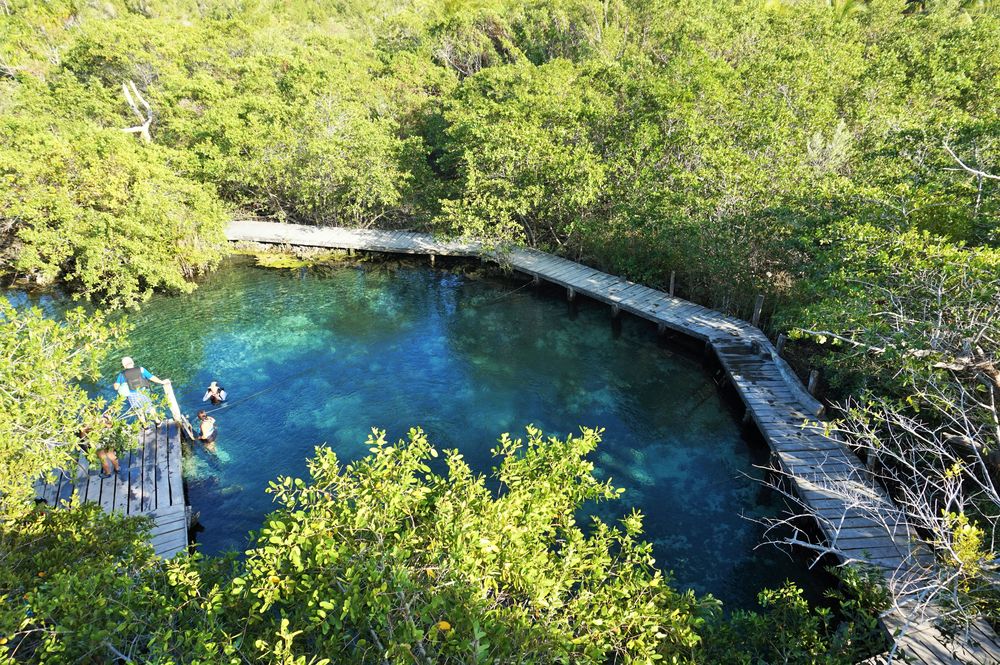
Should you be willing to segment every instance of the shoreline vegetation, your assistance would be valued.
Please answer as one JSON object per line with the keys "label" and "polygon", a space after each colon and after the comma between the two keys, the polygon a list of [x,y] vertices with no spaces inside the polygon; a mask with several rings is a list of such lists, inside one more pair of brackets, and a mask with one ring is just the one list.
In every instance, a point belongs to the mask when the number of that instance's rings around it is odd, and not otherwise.
{"label": "shoreline vegetation", "polygon": [[[596,431],[560,442],[529,431],[526,445],[501,440],[497,472],[511,474],[509,496],[488,497],[460,461],[434,448],[418,430],[392,446],[373,433],[370,457],[345,467],[318,449],[308,480],[276,479],[279,510],[264,523],[245,562],[196,556],[159,562],[144,543],[144,527],[85,506],[62,512],[31,507],[33,478],[67,460],[81,426],[97,432],[101,409],[78,386],[129,333],[101,312],[137,308],[155,291],[188,292],[228,254],[224,225],[237,210],[276,221],[417,230],[544,249],[657,288],[676,275],[680,296],[745,318],[758,294],[765,295],[765,331],[786,334],[800,369],[819,368],[836,429],[879,476],[934,552],[927,597],[958,628],[976,616],[1000,625],[998,453],[1000,446],[1000,50],[1000,12],[993,2],[953,0],[547,0],[143,1],[0,0],[0,276],[66,288],[100,309],[55,321],[0,300],[0,656],[18,661],[322,662],[734,662],[849,663],[882,649],[875,615],[891,603],[862,571],[843,570],[837,614],[808,606],[794,587],[761,591],[762,612],[722,616],[714,600],[677,592],[650,566],[637,516],[582,537],[565,512],[582,501],[614,498],[590,476],[586,455],[600,440]],[[317,256],[267,254],[269,267],[300,268]],[[449,475],[426,474],[425,457],[445,454]]]}

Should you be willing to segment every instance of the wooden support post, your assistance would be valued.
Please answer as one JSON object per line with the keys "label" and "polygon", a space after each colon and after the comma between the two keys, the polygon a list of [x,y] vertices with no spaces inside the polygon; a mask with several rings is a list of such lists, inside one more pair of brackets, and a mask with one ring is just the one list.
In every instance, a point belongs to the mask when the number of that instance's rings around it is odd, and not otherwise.
{"label": "wooden support post", "polygon": [[349,257],[354,257],[355,255],[355,250],[352,248],[348,248],[347,251]]}
{"label": "wooden support post", "polygon": [[744,412],[742,419],[742,424],[747,425],[751,422],[752,418],[752,413],[751,408],[747,407]]}
{"label": "wooden support post", "polygon": [[787,335],[783,333],[778,335],[776,343],[776,352],[780,357],[783,353],[784,347],[787,341]]}
{"label": "wooden support post", "polygon": [[190,424],[180,411],[170,380],[165,380],[163,384],[163,388],[171,415],[178,427],[183,428],[188,437],[193,440],[195,438]]}
{"label": "wooden support post", "polygon": [[819,374],[818,370],[813,369],[815,370],[811,370],[808,378],[808,382],[807,389],[810,394],[815,395],[818,384]]}
{"label": "wooden support post", "polygon": [[431,267],[435,267],[436,259],[436,255],[434,254],[430,254],[430,263]]}
{"label": "wooden support post", "polygon": [[617,319],[620,315],[620,306],[617,304],[611,304],[612,318]]}
{"label": "wooden support post", "polygon": [[751,322],[753,326],[758,327],[759,325],[762,309],[764,302],[764,297],[762,294],[758,294],[756,298]]}
{"label": "wooden support post", "polygon": [[180,422],[181,418],[181,413],[173,390],[171,381],[168,379],[163,382],[163,388],[171,415],[175,422]]}
{"label": "wooden support post", "polygon": [[670,277],[669,290],[669,294],[672,298],[675,294],[675,279],[676,275],[675,271],[671,271]]}
{"label": "wooden support post", "polygon": [[532,285],[536,287],[540,285],[541,281],[540,277],[537,273],[532,275]]}
{"label": "wooden support post", "polygon": [[567,297],[568,301],[572,302],[574,301],[576,297],[576,293],[574,288],[572,287],[567,287]]}
{"label": "wooden support post", "polygon": [[662,335],[666,333],[667,329],[667,327],[665,323],[661,322],[657,324],[657,331],[658,335]]}

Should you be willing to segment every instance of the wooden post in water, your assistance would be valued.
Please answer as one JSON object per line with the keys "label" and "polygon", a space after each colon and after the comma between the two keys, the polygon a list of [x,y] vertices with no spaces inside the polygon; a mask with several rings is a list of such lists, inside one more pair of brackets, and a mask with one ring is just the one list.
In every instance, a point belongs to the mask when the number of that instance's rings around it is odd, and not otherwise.
{"label": "wooden post in water", "polygon": [[165,380],[163,384],[164,395],[165,394],[172,418],[179,427],[183,428],[188,437],[193,440],[195,438],[190,424],[180,411],[170,380]]}
{"label": "wooden post in water", "polygon": [[539,274],[536,273],[532,275],[532,285],[536,287],[540,285],[541,280]]}
{"label": "wooden post in water", "polygon": [[432,268],[435,267],[436,259],[436,255],[434,254],[430,254],[430,264]]}
{"label": "wooden post in water", "polygon": [[808,378],[808,382],[807,389],[810,394],[815,395],[818,384],[819,374],[818,370],[813,369],[815,370],[811,370]]}
{"label": "wooden post in water", "polygon": [[787,341],[787,335],[783,333],[778,335],[776,343],[776,352],[780,357],[783,353],[784,347]]}
{"label": "wooden post in water", "polygon": [[612,313],[612,317],[613,319],[617,319],[620,315],[620,306],[617,304],[612,304],[611,309]]}
{"label": "wooden post in water", "polygon": [[667,329],[667,327],[665,323],[661,322],[657,324],[657,331],[658,335],[662,335],[666,333]]}
{"label": "wooden post in water", "polygon": [[758,294],[756,297],[753,313],[751,324],[758,328],[764,302],[764,297],[762,294]]}
{"label": "wooden post in water", "polygon": [[675,294],[675,278],[676,274],[675,271],[671,271],[670,277],[669,290],[669,294],[672,298]]}
{"label": "wooden post in water", "polygon": [[572,302],[575,300],[576,294],[575,289],[572,287],[567,287],[567,297],[568,301]]}

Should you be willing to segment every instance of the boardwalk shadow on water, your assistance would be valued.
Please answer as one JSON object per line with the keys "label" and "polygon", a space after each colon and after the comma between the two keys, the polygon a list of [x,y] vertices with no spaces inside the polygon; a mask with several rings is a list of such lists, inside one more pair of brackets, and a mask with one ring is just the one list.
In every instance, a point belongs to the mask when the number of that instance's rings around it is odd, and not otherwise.
{"label": "boardwalk shadow on water", "polygon": [[697,356],[659,345],[652,325],[627,316],[613,329],[607,308],[582,299],[569,310],[560,294],[523,286],[525,281],[470,277],[414,265],[390,270],[378,265],[348,265],[316,271],[269,271],[234,261],[206,279],[193,295],[154,298],[135,318],[130,353],[161,377],[171,376],[183,410],[190,415],[206,405],[200,401],[204,386],[214,378],[229,390],[231,406],[214,412],[221,434],[213,452],[195,443],[185,463],[189,501],[205,529],[197,535],[202,551],[241,550],[273,505],[264,488],[279,475],[303,476],[314,445],[326,443],[349,461],[367,453],[364,441],[373,425],[388,430],[391,439],[403,437],[410,426],[422,426],[438,446],[459,448],[473,468],[487,474],[493,463],[488,452],[503,431],[518,435],[530,422],[552,435],[565,436],[583,426],[605,427],[604,442],[593,455],[597,474],[626,489],[623,499],[589,508],[605,520],[615,521],[635,507],[645,514],[646,533],[659,566],[674,573],[679,586],[715,594],[732,607],[752,607],[758,589],[792,579],[818,597],[826,579],[771,547],[755,551],[763,529],[747,518],[773,514],[779,507],[753,479],[767,458],[766,448],[744,437],[734,413]]}

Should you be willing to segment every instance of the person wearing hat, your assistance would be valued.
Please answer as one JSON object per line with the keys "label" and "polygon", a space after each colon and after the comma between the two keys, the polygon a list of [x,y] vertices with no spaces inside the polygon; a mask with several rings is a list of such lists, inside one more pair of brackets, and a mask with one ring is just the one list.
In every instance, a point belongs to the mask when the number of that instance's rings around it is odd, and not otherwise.
{"label": "person wearing hat", "polygon": [[226,391],[224,387],[220,386],[214,379],[209,385],[203,397],[202,401],[210,401],[214,405],[220,404],[226,401],[227,397]]}
{"label": "person wearing hat", "polygon": [[134,360],[126,355],[121,361],[124,370],[118,374],[113,385],[115,391],[127,398],[131,411],[135,413],[141,424],[145,427],[147,415],[157,420],[157,415],[148,392],[151,383],[164,384],[167,380],[161,380],[142,366],[136,366]]}

